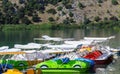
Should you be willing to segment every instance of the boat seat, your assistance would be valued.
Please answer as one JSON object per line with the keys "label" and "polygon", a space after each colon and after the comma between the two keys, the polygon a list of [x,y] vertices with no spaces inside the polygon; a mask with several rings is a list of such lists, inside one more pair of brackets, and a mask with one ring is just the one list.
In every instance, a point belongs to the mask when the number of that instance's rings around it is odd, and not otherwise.
{"label": "boat seat", "polygon": [[34,69],[28,69],[26,74],[35,74],[34,71]]}
{"label": "boat seat", "polygon": [[70,60],[70,59],[66,57],[67,58],[63,58],[61,59],[64,64],[68,63]]}

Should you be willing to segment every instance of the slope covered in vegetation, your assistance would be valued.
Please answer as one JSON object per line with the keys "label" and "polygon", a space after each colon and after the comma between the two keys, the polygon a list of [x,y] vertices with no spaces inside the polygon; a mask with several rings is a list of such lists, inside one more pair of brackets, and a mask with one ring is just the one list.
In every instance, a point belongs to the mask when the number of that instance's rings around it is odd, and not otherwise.
{"label": "slope covered in vegetation", "polygon": [[0,0],[0,22],[1,26],[3,24],[38,24],[50,22],[53,22],[57,24],[65,24],[72,25],[70,24],[79,25],[92,26],[96,27],[96,25],[100,27],[105,27],[103,26],[110,27],[116,26],[120,27],[119,21],[120,17],[120,9],[119,11],[120,4],[119,6],[120,2],[119,0]]}

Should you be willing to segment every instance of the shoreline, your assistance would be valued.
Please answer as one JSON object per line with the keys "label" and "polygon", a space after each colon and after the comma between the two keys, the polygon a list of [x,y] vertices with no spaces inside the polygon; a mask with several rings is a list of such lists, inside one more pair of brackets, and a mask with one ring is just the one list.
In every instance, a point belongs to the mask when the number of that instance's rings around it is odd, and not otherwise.
{"label": "shoreline", "polygon": [[98,23],[96,23],[92,22],[88,24],[81,24],[83,23],[79,24],[67,24],[59,23],[61,24],[53,23],[49,22],[49,23],[33,24],[28,25],[24,24],[10,24],[0,25],[0,31],[12,31],[19,30],[17,31],[24,30],[46,30],[53,29],[51,30],[64,29],[113,29],[119,31],[120,29],[120,22],[119,24],[120,21],[109,21],[105,22],[104,20],[104,22],[102,21]]}

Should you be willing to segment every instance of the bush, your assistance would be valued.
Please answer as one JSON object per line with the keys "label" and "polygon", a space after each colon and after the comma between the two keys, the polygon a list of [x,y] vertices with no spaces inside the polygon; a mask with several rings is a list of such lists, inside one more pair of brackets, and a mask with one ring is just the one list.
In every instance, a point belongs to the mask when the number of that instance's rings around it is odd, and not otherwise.
{"label": "bush", "polygon": [[64,6],[66,7],[64,8],[68,9],[72,9],[72,5],[70,4],[68,4]]}
{"label": "bush", "polygon": [[103,0],[98,0],[98,3],[103,3]]}
{"label": "bush", "polygon": [[73,17],[74,14],[71,12],[69,14],[70,17]]}
{"label": "bush", "polygon": [[53,17],[49,17],[48,20],[51,22],[55,21]]}
{"label": "bush", "polygon": [[19,3],[22,4],[26,1],[23,0],[19,0]]}
{"label": "bush", "polygon": [[69,3],[69,0],[62,0],[62,4],[65,5]]}
{"label": "bush", "polygon": [[42,21],[39,19],[41,18],[37,16],[39,15],[33,15],[32,20],[33,22],[37,22]]}
{"label": "bush", "polygon": [[112,16],[111,15],[110,20],[117,21],[118,21],[118,18],[116,16]]}
{"label": "bush", "polygon": [[102,19],[98,16],[97,16],[93,19],[97,22],[101,20]]}
{"label": "bush", "polygon": [[117,5],[118,4],[117,0],[111,0],[111,1],[113,5]]}
{"label": "bush", "polygon": [[64,8],[60,6],[56,8],[58,9],[56,10],[60,11]]}
{"label": "bush", "polygon": [[63,11],[62,10],[62,15],[66,15],[67,14]]}
{"label": "bush", "polygon": [[78,5],[80,9],[83,9],[85,7],[82,3],[78,2],[80,3]]}
{"label": "bush", "polygon": [[83,22],[85,25],[90,23],[91,22],[88,18],[84,18],[84,22]]}
{"label": "bush", "polygon": [[47,10],[48,13],[55,14],[57,13],[55,9],[51,9]]}
{"label": "bush", "polygon": [[24,24],[28,24],[26,25],[31,24],[31,21],[26,17],[22,17],[24,18],[20,21]]}

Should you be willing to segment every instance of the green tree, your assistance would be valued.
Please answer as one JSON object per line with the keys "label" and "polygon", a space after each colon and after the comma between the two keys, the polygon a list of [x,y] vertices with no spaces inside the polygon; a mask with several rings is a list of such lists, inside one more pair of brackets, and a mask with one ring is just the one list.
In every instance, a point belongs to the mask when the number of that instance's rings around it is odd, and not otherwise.
{"label": "green tree", "polygon": [[93,20],[97,22],[101,20],[102,19],[98,16],[97,16],[94,18],[95,19]]}
{"label": "green tree", "polygon": [[85,7],[82,3],[79,2],[78,5],[79,8],[82,9]]}
{"label": "green tree", "polygon": [[16,15],[14,15],[11,22],[13,24],[19,24],[19,17]]}
{"label": "green tree", "polygon": [[70,4],[66,4],[65,7],[67,9],[72,9],[72,5]]}
{"label": "green tree", "polygon": [[63,11],[62,10],[62,15],[66,15],[67,14]]}
{"label": "green tree", "polygon": [[47,10],[48,13],[55,14],[57,13],[55,9],[51,9]]}
{"label": "green tree", "polygon": [[98,3],[103,3],[103,0],[98,0]]}
{"label": "green tree", "polygon": [[110,20],[117,21],[118,21],[118,18],[116,16],[112,16],[111,15]]}
{"label": "green tree", "polygon": [[32,20],[34,22],[39,22],[40,21],[40,17],[37,16],[39,15],[33,15]]}
{"label": "green tree", "polygon": [[111,1],[113,5],[117,5],[118,3],[118,1],[116,0],[111,0]]}
{"label": "green tree", "polygon": [[23,17],[21,20],[21,21],[23,24],[27,24],[27,25],[31,24],[31,22],[27,17]]}
{"label": "green tree", "polygon": [[48,20],[51,22],[55,21],[53,17],[49,17]]}
{"label": "green tree", "polygon": [[71,11],[69,14],[70,17],[73,17],[74,15]]}
{"label": "green tree", "polygon": [[19,3],[22,4],[26,1],[24,0],[19,0]]}
{"label": "green tree", "polygon": [[62,0],[62,4],[65,5],[69,3],[69,0]]}
{"label": "green tree", "polygon": [[85,16],[84,18],[84,22],[82,22],[86,25],[90,23],[92,21],[88,20],[90,19]]}
{"label": "green tree", "polygon": [[70,18],[72,19],[69,19],[70,23],[75,23],[74,19]]}
{"label": "green tree", "polygon": [[61,6],[60,6],[56,8],[58,9],[56,10],[60,11],[64,8]]}

